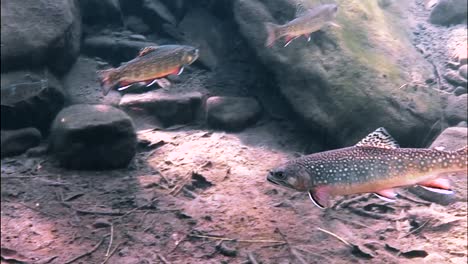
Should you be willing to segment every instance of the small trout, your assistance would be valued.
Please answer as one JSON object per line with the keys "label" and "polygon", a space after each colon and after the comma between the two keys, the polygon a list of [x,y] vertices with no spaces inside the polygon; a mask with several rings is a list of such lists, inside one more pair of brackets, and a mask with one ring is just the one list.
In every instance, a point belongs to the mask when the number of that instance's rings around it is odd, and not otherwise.
{"label": "small trout", "polygon": [[435,149],[413,148],[400,148],[384,128],[379,128],[355,145],[350,147],[308,155],[292,160],[268,173],[267,180],[271,183],[299,191],[307,191],[313,203],[322,208],[329,206],[329,201],[333,196],[363,193],[373,193],[384,200],[393,202],[397,196],[394,188],[413,185],[418,185],[431,191],[447,194],[452,193],[450,185],[447,179],[441,178],[441,174],[453,172],[467,172],[467,164],[468,146],[456,151],[444,151]]}
{"label": "small trout", "polygon": [[291,41],[303,35],[310,41],[310,34],[319,30],[327,24],[339,27],[340,26],[331,21],[337,16],[338,6],[334,4],[324,4],[311,9],[306,9],[299,5],[298,6],[295,19],[283,25],[279,25],[272,23],[265,23],[266,30],[268,35],[265,46],[271,47],[276,40],[284,36],[286,41],[285,47],[289,45]]}
{"label": "small trout", "polygon": [[127,88],[132,84],[137,83],[143,83],[148,86],[152,86],[156,82],[161,85],[167,85],[168,81],[164,77],[173,74],[181,74],[185,66],[192,64],[198,58],[199,54],[199,50],[191,46],[173,45],[165,45],[163,46],[152,46],[146,47],[141,50],[136,58],[124,64],[117,68],[112,68],[98,72],[101,82],[103,93],[106,96],[110,90],[115,87],[121,87],[117,90],[123,90]]}

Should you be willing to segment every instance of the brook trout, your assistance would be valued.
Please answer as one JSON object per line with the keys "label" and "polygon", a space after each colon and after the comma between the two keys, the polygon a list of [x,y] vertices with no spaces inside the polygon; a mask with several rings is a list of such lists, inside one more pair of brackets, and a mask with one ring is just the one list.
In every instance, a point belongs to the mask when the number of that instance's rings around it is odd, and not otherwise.
{"label": "brook trout", "polygon": [[325,4],[309,9],[305,9],[302,5],[298,5],[295,19],[283,25],[279,25],[272,23],[265,23],[268,36],[265,45],[270,48],[276,40],[284,36],[286,41],[285,47],[289,45],[291,41],[303,35],[310,41],[310,34],[321,29],[321,28],[327,24],[339,27],[340,26],[331,21],[336,17],[338,6],[334,4]]}
{"label": "brook trout", "polygon": [[167,85],[168,81],[164,77],[173,74],[181,74],[185,66],[192,64],[198,58],[199,54],[199,50],[191,46],[173,45],[166,45],[162,46],[152,46],[146,47],[141,50],[136,58],[124,64],[117,68],[113,68],[97,72],[101,80],[101,84],[104,95],[107,95],[110,90],[115,87],[121,87],[117,90],[123,90],[132,84],[137,83],[143,83],[150,86],[156,82],[161,85]]}
{"label": "brook trout", "polygon": [[445,151],[434,149],[412,148],[400,148],[396,142],[384,128],[379,128],[354,146],[308,155],[292,160],[270,172],[267,177],[268,182],[295,190],[308,192],[312,202],[321,208],[329,206],[329,201],[331,197],[339,195],[346,195],[362,193],[372,193],[387,201],[394,201],[397,195],[394,188],[413,185],[419,185],[431,191],[448,194],[452,193],[449,181],[439,176],[443,173],[454,172],[467,172],[467,164],[468,146],[456,151]]}

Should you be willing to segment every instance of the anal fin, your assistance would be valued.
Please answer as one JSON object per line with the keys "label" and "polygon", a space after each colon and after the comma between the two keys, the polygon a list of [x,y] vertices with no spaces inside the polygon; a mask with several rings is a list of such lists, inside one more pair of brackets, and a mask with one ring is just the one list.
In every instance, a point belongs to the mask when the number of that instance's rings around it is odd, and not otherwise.
{"label": "anal fin", "polygon": [[377,197],[385,201],[390,202],[395,202],[396,198],[398,194],[392,189],[383,189],[385,190],[381,190],[374,193]]}
{"label": "anal fin", "polygon": [[442,194],[446,194],[448,195],[453,194],[449,180],[442,178],[438,178],[433,180],[418,183],[418,185],[427,190],[433,192]]}

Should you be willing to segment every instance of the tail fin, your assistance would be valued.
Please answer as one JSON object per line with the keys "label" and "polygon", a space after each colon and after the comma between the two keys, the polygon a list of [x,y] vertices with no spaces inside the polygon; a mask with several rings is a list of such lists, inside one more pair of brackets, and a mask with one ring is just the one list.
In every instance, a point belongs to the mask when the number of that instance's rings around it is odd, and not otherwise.
{"label": "tail fin", "polygon": [[98,75],[101,83],[102,92],[105,97],[113,87],[114,85],[115,87],[115,79],[114,81],[115,73],[116,73],[115,69],[111,68],[112,69],[102,70],[97,72]]}
{"label": "tail fin", "polygon": [[277,30],[279,26],[273,23],[267,22],[266,21],[265,26],[267,33],[267,39],[265,45],[267,47],[271,47],[276,39],[277,39]]}

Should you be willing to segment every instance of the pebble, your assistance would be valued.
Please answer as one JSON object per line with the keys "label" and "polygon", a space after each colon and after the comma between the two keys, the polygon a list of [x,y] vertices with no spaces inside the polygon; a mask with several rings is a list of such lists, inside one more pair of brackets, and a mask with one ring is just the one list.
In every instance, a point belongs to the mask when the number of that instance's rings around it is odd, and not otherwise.
{"label": "pebble", "polygon": [[456,88],[455,87],[454,94],[457,96],[459,96],[467,93],[467,88],[460,86]]}
{"label": "pebble", "polygon": [[462,66],[459,69],[459,74],[466,79],[468,78],[468,65],[466,64]]}

